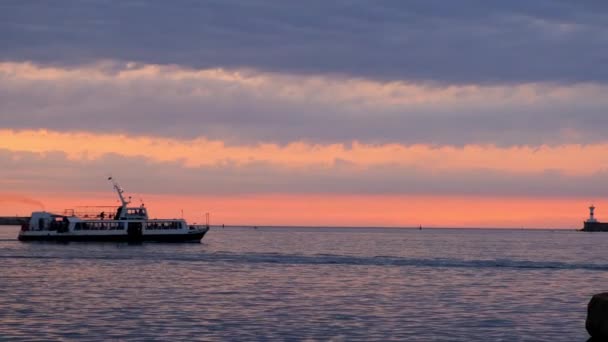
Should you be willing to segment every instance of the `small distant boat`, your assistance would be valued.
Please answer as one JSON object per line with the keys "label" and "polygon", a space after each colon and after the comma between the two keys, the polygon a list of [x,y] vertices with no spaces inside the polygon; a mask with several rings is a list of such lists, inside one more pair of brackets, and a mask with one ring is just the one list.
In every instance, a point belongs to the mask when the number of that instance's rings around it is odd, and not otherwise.
{"label": "small distant boat", "polygon": [[78,210],[68,209],[62,214],[57,214],[44,211],[33,212],[29,221],[23,224],[18,237],[19,241],[115,241],[138,242],[148,241],[163,242],[200,242],[209,229],[208,215],[206,225],[188,225],[184,219],[149,219],[147,210],[143,203],[138,207],[130,207],[130,196],[128,201],[123,195],[123,189],[110,177],[114,189],[117,193],[121,203],[120,207],[85,207]]}

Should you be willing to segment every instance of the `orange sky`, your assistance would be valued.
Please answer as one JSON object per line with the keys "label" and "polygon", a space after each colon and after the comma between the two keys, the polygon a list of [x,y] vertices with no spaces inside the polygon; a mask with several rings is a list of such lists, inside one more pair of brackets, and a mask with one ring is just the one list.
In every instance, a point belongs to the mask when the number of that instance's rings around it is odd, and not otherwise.
{"label": "orange sky", "polygon": [[[533,149],[524,147],[466,146],[461,148],[418,145],[367,145],[355,143],[348,149],[339,144],[319,145],[295,143],[284,146],[265,144],[245,146],[227,146],[220,141],[210,141],[205,139],[179,140],[141,136],[102,135],[84,132],[64,133],[44,130],[24,131],[0,130],[0,149],[15,152],[31,152],[43,155],[59,151],[67,154],[70,160],[93,160],[110,153],[126,156],[142,156],[154,161],[177,161],[186,168],[209,164],[225,163],[227,158],[236,164],[260,161],[296,168],[312,164],[332,164],[335,159],[350,161],[355,168],[391,162],[415,165],[433,172],[439,169],[463,169],[479,167],[516,172],[541,172],[547,169],[557,169],[570,174],[587,174],[607,166],[592,162],[598,153],[606,149],[605,145],[568,145]],[[481,227],[536,227],[577,228],[587,215],[588,198],[565,198],[496,196],[420,195],[301,194],[295,193],[263,194],[210,195],[144,194],[146,189],[138,189],[141,197],[145,199],[153,216],[180,216],[183,209],[185,217],[192,221],[201,221],[205,212],[210,212],[214,224],[243,225],[389,226]],[[108,193],[95,193],[65,184],[65,193],[51,193],[43,189],[36,191],[26,183],[19,184],[21,191],[5,192],[2,196],[0,213],[4,215],[26,215],[33,210],[38,210],[42,202],[46,210],[59,210],[80,205],[113,205],[117,203],[108,185]],[[602,203],[596,203],[600,220],[602,216]],[[107,182],[104,179],[91,179],[93,183]],[[129,192],[128,184],[123,184]]]}
{"label": "orange sky", "polygon": [[[375,137],[301,140],[297,130],[279,143],[265,135],[248,139],[210,138],[196,130],[219,118],[206,112],[206,104],[228,107],[221,115],[237,118],[227,122],[228,132],[255,133],[255,116],[250,123],[247,110],[230,106],[242,97],[252,100],[244,104],[256,106],[263,126],[274,127],[271,121],[293,112],[312,113],[342,109],[335,119],[359,120],[364,117],[391,119],[394,112],[415,122],[417,110],[439,123],[453,116],[466,120],[471,110],[499,117],[505,105],[516,111],[521,109],[552,110],[554,105],[588,102],[604,92],[606,87],[590,84],[558,85],[527,83],[512,85],[429,85],[400,81],[391,82],[312,75],[308,76],[221,69],[198,70],[174,66],[128,64],[109,73],[103,63],[67,68],[8,62],[0,63],[0,82],[17,94],[36,94],[36,102],[24,95],[0,110],[15,125],[0,128],[0,155],[6,166],[0,170],[0,215],[28,214],[42,203],[46,209],[59,210],[81,204],[115,204],[115,200],[105,179],[110,173],[122,183],[128,193],[144,197],[154,216],[176,216],[183,210],[187,219],[202,220],[202,213],[211,212],[214,223],[255,225],[410,226],[465,227],[536,227],[577,228],[585,218],[590,201],[597,205],[598,218],[602,219],[602,188],[592,193],[608,168],[608,159],[603,159],[608,142],[581,143],[584,132],[562,127],[552,133],[560,144],[498,143],[498,131],[488,130],[486,143],[432,143],[434,139],[411,143],[393,137],[388,143],[373,143]],[[183,102],[191,103],[191,111],[182,112],[182,118],[192,120],[161,137],[164,128],[181,117],[170,113],[150,114],[156,126],[141,131],[121,125],[121,120],[136,112],[131,121],[146,123],[148,112],[136,106],[153,97],[176,111]],[[65,128],[50,129],[36,124],[41,120],[55,125],[54,117],[67,124]],[[83,130],[67,127],[82,117],[87,124],[70,127],[91,127]],[[107,129],[95,126],[106,115],[110,124]],[[282,110],[276,117],[266,117],[267,108]],[[124,96],[114,108],[109,98]],[[300,118],[284,121],[298,128]],[[435,127],[422,125],[430,135]],[[231,128],[244,120],[240,131]],[[183,131],[195,125],[189,135]]]}
{"label": "orange sky", "polygon": [[[502,197],[450,196],[318,195],[252,195],[230,196],[186,196],[141,194],[152,218],[180,217],[183,209],[184,217],[192,222],[202,223],[206,212],[210,212],[212,224],[241,225],[282,225],[396,227],[474,227],[512,228],[579,228],[586,217],[588,203],[583,199],[562,199]],[[76,193],[69,195],[0,193],[3,215],[26,215],[41,208],[57,212],[77,206],[117,205],[117,200],[109,193]],[[608,203],[599,202],[597,213],[598,218],[608,217],[601,209],[608,208]],[[139,201],[133,201],[134,205],[139,205]]]}

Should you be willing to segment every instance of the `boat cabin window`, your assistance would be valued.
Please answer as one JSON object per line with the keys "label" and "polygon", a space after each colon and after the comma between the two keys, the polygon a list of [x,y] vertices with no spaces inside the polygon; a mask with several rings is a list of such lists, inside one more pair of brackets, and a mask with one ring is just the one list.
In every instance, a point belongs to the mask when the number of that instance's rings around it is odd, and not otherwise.
{"label": "boat cabin window", "polygon": [[144,214],[144,210],[140,208],[129,208],[127,212],[128,214],[133,215],[142,215]]}
{"label": "boat cabin window", "polygon": [[121,219],[148,219],[147,211],[145,207],[130,208],[118,207],[114,215],[110,214],[108,216],[109,218],[118,220]]}
{"label": "boat cabin window", "polygon": [[122,222],[77,222],[75,225],[74,230],[116,230],[124,230],[124,226]]}
{"label": "boat cabin window", "polygon": [[48,230],[53,231],[58,231],[62,232],[66,231],[69,223],[66,217],[57,216],[52,218],[49,225]]}
{"label": "boat cabin window", "polygon": [[146,225],[146,229],[149,230],[157,230],[176,229],[180,229],[182,228],[181,221],[148,221]]}

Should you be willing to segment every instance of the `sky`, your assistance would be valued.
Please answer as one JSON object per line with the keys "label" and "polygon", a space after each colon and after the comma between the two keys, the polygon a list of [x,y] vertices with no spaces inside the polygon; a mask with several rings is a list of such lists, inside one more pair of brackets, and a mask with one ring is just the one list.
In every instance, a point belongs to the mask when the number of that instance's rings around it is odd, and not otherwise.
{"label": "sky", "polygon": [[153,217],[183,217],[200,222],[208,211],[213,224],[242,225],[383,226],[407,227],[580,228],[592,202],[597,206],[596,217],[608,221],[608,73],[608,2],[603,1],[525,0],[501,1],[358,1],[209,0],[205,1],[0,1],[0,215],[27,215],[34,210],[60,210],[80,205],[117,205],[108,176],[114,176],[137,205],[144,201]]}

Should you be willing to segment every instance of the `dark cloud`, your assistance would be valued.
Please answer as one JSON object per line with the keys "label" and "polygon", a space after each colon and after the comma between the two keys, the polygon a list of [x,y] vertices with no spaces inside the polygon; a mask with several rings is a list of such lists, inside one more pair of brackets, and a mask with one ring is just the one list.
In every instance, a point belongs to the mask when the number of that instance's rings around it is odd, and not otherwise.
{"label": "dark cloud", "polygon": [[[203,76],[193,71],[170,68],[149,72],[144,69],[132,69],[109,64],[107,73],[99,73],[98,68],[22,71],[21,66],[0,68],[0,128],[35,129],[44,128],[61,131],[84,131],[172,137],[180,139],[203,136],[236,144],[262,142],[286,143],[300,140],[316,143],[348,143],[356,140],[367,143],[396,142],[406,144],[421,143],[443,145],[492,144],[504,146],[603,142],[607,140],[608,122],[608,99],[604,95],[608,87],[595,85],[553,86],[543,84],[512,87],[422,87],[399,84],[386,84],[344,79],[295,77],[287,77],[270,74],[253,74],[241,79],[224,79],[235,75]],[[59,75],[47,78],[48,73]]]}
{"label": "dark cloud", "polygon": [[404,79],[445,83],[608,82],[608,69],[601,67],[608,62],[608,1],[539,0],[485,1],[476,0],[454,1],[431,0],[339,1],[312,0],[303,2],[275,0],[143,1],[41,1],[5,0],[0,3],[0,59],[18,61],[26,60],[66,65],[104,59],[139,61],[144,63],[177,64],[199,68],[222,67],[311,74],[335,74],[384,80]]}
{"label": "dark cloud", "polygon": [[372,195],[443,195],[564,197],[601,198],[608,192],[608,171],[599,171],[590,175],[568,175],[556,170],[526,173],[477,168],[466,170],[431,171],[427,169],[389,164],[363,168],[339,162],[331,166],[314,166],[291,168],[261,162],[239,165],[227,163],[219,165],[198,167],[185,167],[179,162],[155,162],[143,157],[126,157],[115,154],[108,154],[95,160],[70,160],[61,152],[41,154],[26,152],[13,152],[0,149],[0,184],[5,192],[30,192],[34,189],[41,192],[89,192],[110,191],[110,187],[105,180],[110,173],[118,178],[132,196],[138,193],[194,195],[295,194],[349,194]]}

